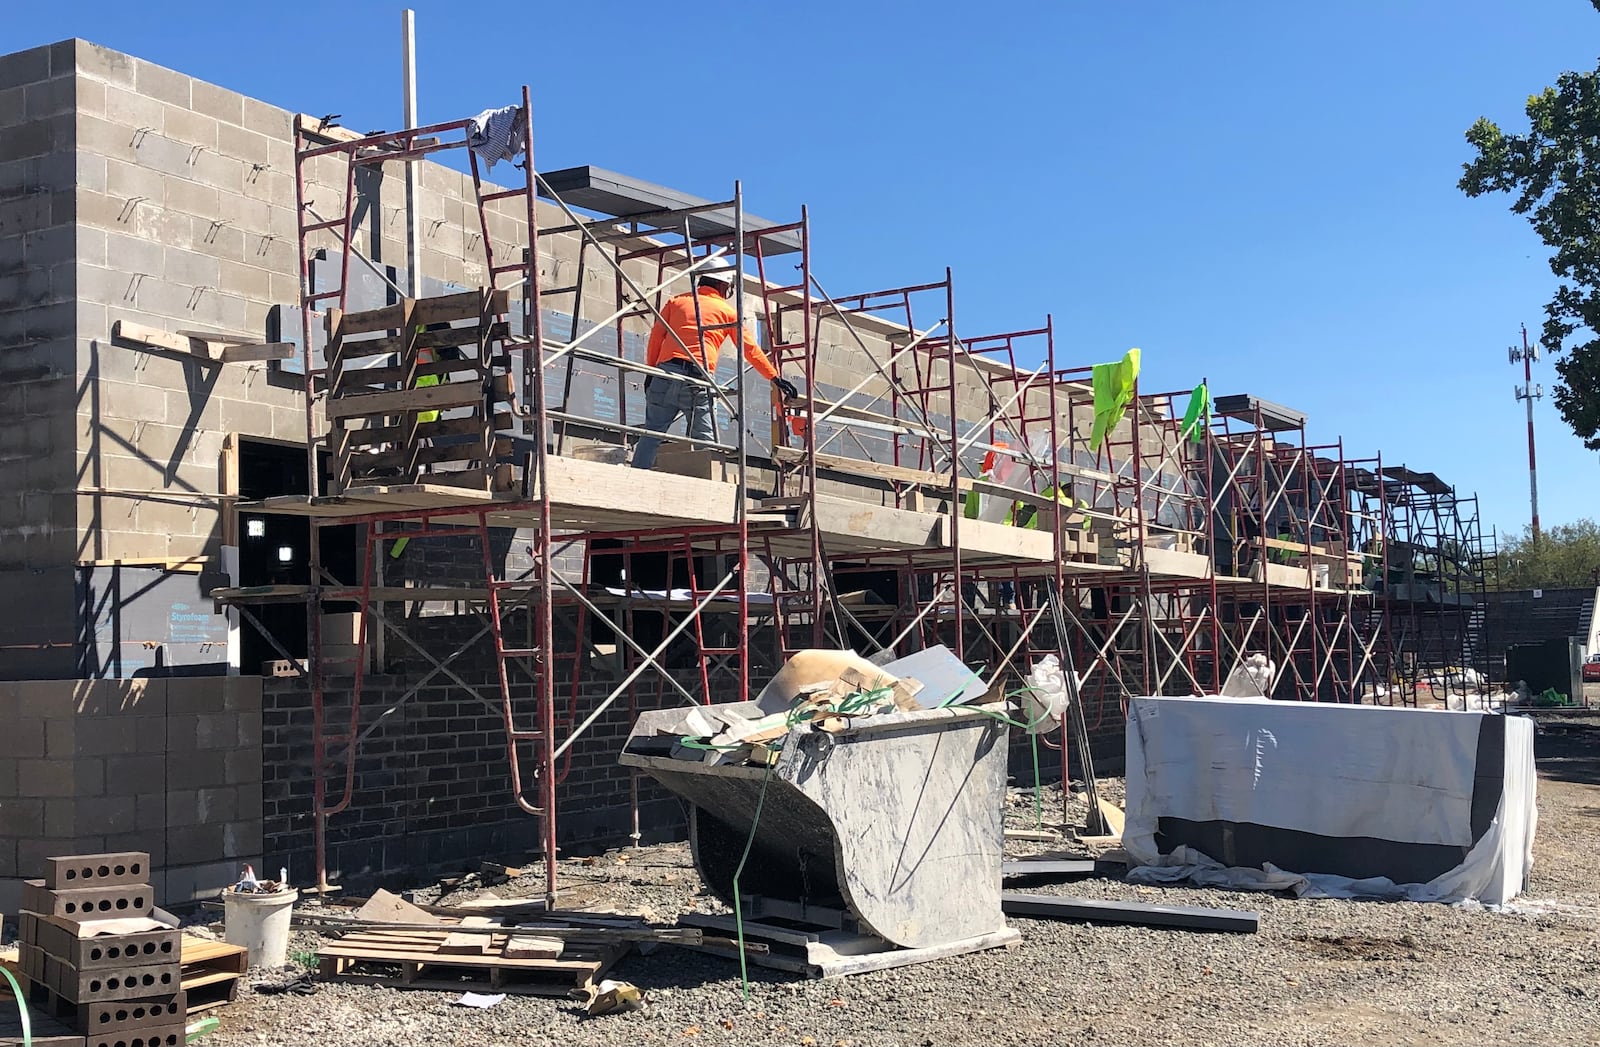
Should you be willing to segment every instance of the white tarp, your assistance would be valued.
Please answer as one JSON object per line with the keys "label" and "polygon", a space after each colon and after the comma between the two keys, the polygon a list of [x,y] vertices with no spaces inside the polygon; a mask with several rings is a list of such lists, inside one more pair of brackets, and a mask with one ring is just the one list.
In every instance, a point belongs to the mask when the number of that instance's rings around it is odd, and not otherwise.
{"label": "white tarp", "polygon": [[[1479,732],[1486,714],[1425,711],[1362,706],[1212,698],[1135,698],[1130,704],[1127,737],[1127,815],[1122,844],[1138,866],[1131,878],[1152,882],[1188,881],[1244,889],[1292,890],[1330,896],[1402,897],[1422,901],[1477,901],[1498,905],[1520,893],[1530,866],[1536,816],[1531,720],[1504,716],[1504,746],[1493,750],[1505,765],[1478,769]],[[1289,830],[1366,846],[1369,840],[1460,848],[1466,852],[1459,865],[1423,883],[1398,884],[1384,877],[1353,879],[1316,868],[1290,869],[1266,862],[1254,869],[1226,869],[1218,858],[1179,844],[1163,855],[1156,838],[1161,817],[1201,823]],[[1474,841],[1474,789],[1499,787],[1493,818]],[[1287,865],[1296,857],[1291,846],[1282,858]]]}

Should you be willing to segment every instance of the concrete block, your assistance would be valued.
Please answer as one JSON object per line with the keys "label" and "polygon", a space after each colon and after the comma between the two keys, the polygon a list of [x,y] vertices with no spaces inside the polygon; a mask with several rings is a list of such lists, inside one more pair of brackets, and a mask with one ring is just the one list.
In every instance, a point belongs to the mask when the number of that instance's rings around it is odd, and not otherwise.
{"label": "concrete block", "polygon": [[136,825],[136,804],[134,795],[113,794],[108,796],[80,798],[76,802],[76,831],[100,834],[105,834],[128,830]]}
{"label": "concrete block", "polygon": [[214,288],[219,286],[220,271],[217,259],[192,251],[168,247],[164,253],[164,263],[161,275],[164,280],[195,288],[205,286]]}
{"label": "concrete block", "polygon": [[62,718],[45,721],[45,747],[43,755],[53,759],[71,759],[75,754],[75,720]]}
{"label": "concrete block", "polygon": [[175,678],[167,681],[167,699],[166,712],[173,723],[183,718],[191,718],[187,728],[187,735],[192,745],[193,729],[192,715],[224,711],[225,705],[225,690],[228,678],[216,677],[198,677],[194,678]]}
{"label": "concrete block", "polygon": [[258,818],[243,818],[237,822],[229,823],[224,827],[224,853],[241,858],[261,854],[263,847],[263,822]]}
{"label": "concrete block", "polygon": [[75,811],[79,801],[75,798],[52,799],[44,799],[44,814],[43,831],[46,836],[58,838],[71,838],[76,832]]}
{"label": "concrete block", "polygon": [[[0,762],[0,806],[6,805],[17,793],[17,758],[2,758]],[[4,830],[0,828],[0,835],[4,835]]]}
{"label": "concrete block", "polygon": [[134,197],[140,197],[152,201],[164,201],[167,190],[168,177],[135,161],[112,158],[105,158],[106,178],[105,193],[125,201]]}
{"label": "concrete block", "polygon": [[78,721],[76,729],[77,752],[83,756],[102,756],[132,754],[138,752],[136,736],[119,717],[95,718],[84,717]]}
{"label": "concrete block", "polygon": [[225,754],[224,761],[226,780],[229,785],[260,784],[263,778],[263,762],[260,747],[251,749],[243,748],[230,751]]}
{"label": "concrete block", "polygon": [[226,193],[234,195],[242,194],[245,183],[246,166],[234,158],[223,155],[213,147],[195,157],[191,169],[193,178],[200,183],[215,187]]}
{"label": "concrete block", "polygon": [[49,46],[42,46],[0,57],[0,89],[15,87],[50,78],[51,73]]}
{"label": "concrete block", "polygon": [[[167,777],[166,757],[164,751],[164,736],[161,745],[153,750],[141,747],[141,751],[134,755],[109,756],[104,759],[106,789],[117,793],[134,794],[158,793],[166,789]],[[152,718],[141,718],[140,721],[160,722]]]}
{"label": "concrete block", "polygon": [[140,93],[185,109],[191,108],[193,79],[181,73],[141,60],[136,60],[135,73],[135,87]]}
{"label": "concrete block", "polygon": [[[224,156],[233,158],[248,164],[271,164],[271,138],[240,126],[235,126],[239,121],[221,123],[218,128],[218,149]],[[241,119],[243,98],[240,99]]]}
{"label": "concrete block", "polygon": [[199,797],[199,790],[193,789],[171,790],[165,794],[165,823],[167,827],[200,825],[207,820],[203,815]]}
{"label": "concrete block", "polygon": [[171,867],[214,862],[225,856],[224,843],[224,823],[186,826],[169,826],[167,830],[167,857],[169,877],[169,891],[171,887],[170,874],[174,871]]}
{"label": "concrete block", "polygon": [[195,110],[217,120],[236,125],[243,123],[243,96],[237,93],[200,80],[193,80],[191,88],[192,105]]}
{"label": "concrete block", "polygon": [[[201,820],[206,822],[225,821],[232,821],[240,817],[239,794],[233,787],[213,787],[198,789],[198,809]],[[255,816],[259,817],[260,806],[258,801],[255,807]]]}
{"label": "concrete block", "polygon": [[137,60],[128,55],[81,39],[75,41],[75,62],[77,71],[84,76],[108,83],[132,88],[135,82]]}
{"label": "concrete block", "polygon": [[0,732],[0,758],[44,758],[46,751],[46,741],[45,722],[41,717],[25,716],[16,719],[6,725],[6,729]]}
{"label": "concrete block", "polygon": [[[0,838],[0,878],[16,877],[20,875],[17,863],[17,841]],[[0,887],[1,892],[4,887]]]}
{"label": "concrete block", "polygon": [[85,110],[86,114],[103,118],[105,122],[125,128],[130,138],[135,131],[144,130],[148,133],[161,133],[166,108],[160,100],[112,85],[103,85],[103,112],[95,113]]}
{"label": "concrete block", "polygon": [[242,122],[244,127],[267,137],[285,142],[291,142],[293,137],[292,116],[289,112],[245,96],[242,100],[243,117]]}
{"label": "concrete block", "polygon": [[81,113],[76,115],[76,133],[73,139],[59,144],[64,148],[74,148],[112,158],[136,162],[140,155],[139,144],[150,139],[154,132],[145,132],[142,124],[133,126]]}
{"label": "concrete block", "polygon": [[239,718],[237,714],[218,712],[201,714],[194,718],[195,728],[195,747],[202,750],[217,749],[232,749],[238,745]]}
{"label": "concrete block", "polygon": [[79,757],[74,760],[75,791],[79,797],[103,795],[106,791],[106,760],[98,757]]}
{"label": "concrete block", "polygon": [[11,798],[0,799],[0,837],[12,837],[35,838],[43,835],[45,800],[35,798]]}
{"label": "concrete block", "polygon": [[175,746],[173,758],[169,761],[168,780],[170,789],[195,789],[225,784],[226,774],[223,751],[217,750],[197,751],[182,755],[177,755],[183,751]]}
{"label": "concrete block", "polygon": [[199,154],[194,147],[178,139],[161,134],[150,133],[135,136],[134,141],[138,157],[143,164],[177,179],[190,179],[194,177]]}
{"label": "concrete block", "polygon": [[29,119],[39,118],[74,112],[76,100],[75,83],[73,77],[68,76],[25,85],[24,114]]}
{"label": "concrete block", "polygon": [[140,831],[164,829],[167,823],[167,808],[168,794],[161,792],[140,793],[135,797],[136,803],[135,828]]}
{"label": "concrete block", "polygon": [[[167,409],[169,396],[167,391],[155,387],[118,382],[106,381],[98,384],[99,412],[103,421],[114,419],[146,422],[160,424],[168,421]],[[115,431],[113,427],[107,426],[108,430]]]}
{"label": "concrete block", "polygon": [[68,798],[75,794],[75,769],[71,760],[19,759],[17,763],[17,796],[25,798]]}
{"label": "concrete block", "polygon": [[[168,106],[163,113],[162,136],[188,147],[200,147],[215,152],[218,139],[217,121],[212,117],[189,108]],[[198,155],[191,156],[191,167],[198,167]]]}

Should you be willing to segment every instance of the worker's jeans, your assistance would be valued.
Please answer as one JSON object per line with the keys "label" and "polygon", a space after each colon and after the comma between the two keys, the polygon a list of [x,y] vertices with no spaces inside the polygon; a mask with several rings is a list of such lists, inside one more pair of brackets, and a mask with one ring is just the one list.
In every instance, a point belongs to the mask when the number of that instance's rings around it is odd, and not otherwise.
{"label": "worker's jeans", "polygon": [[[712,439],[711,395],[708,389],[682,381],[656,376],[650,382],[645,396],[646,408],[644,427],[656,432],[666,432],[681,414],[686,417],[687,436],[692,440],[708,440]],[[662,440],[652,436],[644,436],[637,443],[631,464],[634,468],[647,469],[653,468]],[[694,376],[699,371],[686,361],[677,358],[660,365],[663,371]]]}

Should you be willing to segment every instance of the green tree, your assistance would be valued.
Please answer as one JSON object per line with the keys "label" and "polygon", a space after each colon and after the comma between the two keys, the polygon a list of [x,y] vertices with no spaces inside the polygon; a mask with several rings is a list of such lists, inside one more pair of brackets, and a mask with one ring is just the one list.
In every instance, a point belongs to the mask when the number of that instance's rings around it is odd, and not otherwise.
{"label": "green tree", "polygon": [[[1465,133],[1477,155],[1465,165],[1458,187],[1469,197],[1501,192],[1515,194],[1512,211],[1526,216],[1544,243],[1554,250],[1549,263],[1560,284],[1546,308],[1541,341],[1553,355],[1560,382],[1553,386],[1554,401],[1562,417],[1591,450],[1600,450],[1600,241],[1600,71],[1567,73],[1527,101],[1528,134],[1508,134],[1486,117],[1480,117]],[[1599,11],[1600,0],[1589,1]]]}
{"label": "green tree", "polygon": [[1521,536],[1502,541],[1497,558],[1498,587],[1504,589],[1555,588],[1595,586],[1600,575],[1600,525],[1591,519],[1583,519],[1574,523],[1546,529],[1536,540],[1528,527]]}

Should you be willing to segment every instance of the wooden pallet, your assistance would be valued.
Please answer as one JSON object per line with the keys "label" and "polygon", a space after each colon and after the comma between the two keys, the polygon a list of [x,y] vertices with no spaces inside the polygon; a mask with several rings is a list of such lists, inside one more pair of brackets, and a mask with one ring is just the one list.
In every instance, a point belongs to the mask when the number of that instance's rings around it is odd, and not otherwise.
{"label": "wooden pallet", "polygon": [[447,932],[370,930],[350,933],[319,948],[320,973],[323,977],[392,987],[456,991],[479,989],[516,994],[560,996],[591,988],[628,951],[628,943],[597,945],[569,943],[559,959],[509,958],[497,954],[506,945],[507,934],[492,935],[488,953],[478,955],[441,952]]}
{"label": "wooden pallet", "polygon": [[[424,476],[431,482],[484,491],[509,490],[513,480],[511,443],[496,436],[514,420],[510,357],[505,354],[507,292],[482,289],[458,294],[402,301],[379,309],[348,313],[332,308],[326,315],[329,394],[325,406],[334,490],[342,492],[361,485],[414,483]],[[439,355],[444,348],[462,349],[460,360],[445,360]],[[429,331],[428,325],[464,321],[467,325]],[[366,366],[381,356],[394,361],[381,366]],[[419,384],[419,379],[439,379],[438,384]],[[440,419],[441,411],[464,416]],[[433,420],[418,420],[425,411]]]}
{"label": "wooden pallet", "polygon": [[240,980],[248,966],[248,951],[243,947],[185,935],[181,945],[181,988],[188,1001],[188,1013],[192,1014],[227,1004],[236,999]]}
{"label": "wooden pallet", "polygon": [[[31,1040],[33,1047],[85,1047],[86,1039],[65,1024],[47,1015],[30,1010]],[[0,1006],[0,1047],[21,1047],[24,1043],[20,1013],[10,1000],[9,987],[6,992],[7,1002]]]}

